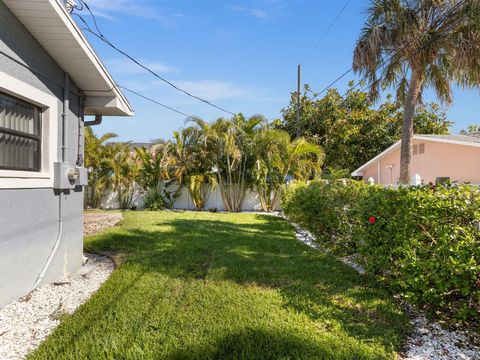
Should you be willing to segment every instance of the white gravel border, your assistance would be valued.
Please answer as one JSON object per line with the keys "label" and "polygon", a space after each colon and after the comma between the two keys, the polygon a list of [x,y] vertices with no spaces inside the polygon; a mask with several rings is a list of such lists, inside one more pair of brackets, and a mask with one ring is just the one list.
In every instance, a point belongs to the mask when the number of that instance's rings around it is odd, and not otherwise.
{"label": "white gravel border", "polygon": [[[453,331],[444,329],[438,323],[430,322],[423,316],[409,311],[414,329],[412,336],[407,339],[406,346],[406,350],[401,359],[406,360],[449,360],[453,359],[464,360],[480,360],[480,346],[474,345],[470,339],[471,335],[466,331],[459,330]],[[314,235],[308,231],[301,228],[298,224],[292,223],[296,231],[296,236],[298,240],[315,249],[320,250],[319,246]],[[365,274],[365,270],[350,257],[338,259],[347,265],[355,269],[361,274]]]}
{"label": "white gravel border", "polygon": [[70,314],[89,299],[111,275],[115,267],[114,263],[109,258],[91,254],[85,254],[87,262],[78,273],[54,284],[46,285],[36,290],[26,297],[16,301],[0,309],[0,360],[11,360],[24,359],[32,350],[36,349],[47,336],[51,334],[60,323],[60,319],[63,314]]}

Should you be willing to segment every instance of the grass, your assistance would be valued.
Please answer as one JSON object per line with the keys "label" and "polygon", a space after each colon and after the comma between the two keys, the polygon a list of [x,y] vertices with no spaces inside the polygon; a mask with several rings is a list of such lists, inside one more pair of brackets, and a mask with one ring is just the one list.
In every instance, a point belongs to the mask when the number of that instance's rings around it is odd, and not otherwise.
{"label": "grass", "polygon": [[121,255],[122,263],[96,294],[74,314],[66,317],[57,329],[28,359],[373,359],[394,358],[409,328],[408,320],[387,292],[377,287],[371,279],[361,276],[335,259],[307,247],[296,240],[291,225],[279,218],[250,214],[221,214],[182,212],[128,212],[119,227],[86,239],[86,247],[100,251],[110,251]]}

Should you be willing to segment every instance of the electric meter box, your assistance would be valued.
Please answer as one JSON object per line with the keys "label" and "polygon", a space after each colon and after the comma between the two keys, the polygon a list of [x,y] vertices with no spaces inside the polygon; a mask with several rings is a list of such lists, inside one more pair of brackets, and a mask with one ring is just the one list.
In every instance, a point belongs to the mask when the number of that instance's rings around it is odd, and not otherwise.
{"label": "electric meter box", "polygon": [[83,187],[88,185],[88,171],[86,168],[67,163],[58,162],[54,164],[54,189],[60,189],[65,190],[70,189],[74,189],[78,187]]}

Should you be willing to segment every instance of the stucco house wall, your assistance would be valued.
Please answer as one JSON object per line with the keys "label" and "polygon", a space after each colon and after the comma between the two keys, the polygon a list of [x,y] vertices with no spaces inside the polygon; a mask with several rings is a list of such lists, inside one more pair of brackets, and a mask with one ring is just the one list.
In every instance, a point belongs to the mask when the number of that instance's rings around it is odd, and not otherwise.
{"label": "stucco house wall", "polygon": [[[62,195],[50,188],[17,188],[13,187],[6,189],[0,189],[0,265],[0,306],[28,293],[37,279],[54,245],[58,233],[59,197],[63,196],[63,234],[59,248],[45,277],[44,282],[50,282],[78,269],[82,264],[83,231],[82,208],[83,196],[81,188]],[[0,91],[11,91],[2,80],[8,75],[56,99],[57,103],[57,112],[48,114],[48,125],[57,127],[56,154],[49,154],[50,160],[61,157],[61,147],[58,140],[62,137],[60,125],[63,100],[63,88],[58,84],[63,84],[65,73],[37,42],[34,38],[0,0],[0,50],[3,54],[0,58]],[[80,113],[80,92],[72,82],[70,96],[70,108],[68,112],[66,132],[68,147],[66,154],[68,162],[75,163],[79,154],[79,129],[83,124],[79,123]],[[42,77],[35,73],[35,69],[41,69]]]}
{"label": "stucco house wall", "polygon": [[[420,140],[414,139],[413,144],[418,146],[423,143],[425,147],[425,153],[412,155],[411,174],[419,174],[424,183],[435,182],[438,177],[450,177],[450,182],[480,184],[480,147],[436,141]],[[400,148],[398,148],[374,162],[363,170],[363,179],[367,180],[372,177],[377,184],[390,185],[394,185],[398,184],[400,164]]]}
{"label": "stucco house wall", "polygon": [[[83,196],[81,188],[62,195],[50,188],[22,188],[18,189],[12,188],[0,189],[0,272],[0,306],[28,293],[37,279],[54,245],[58,233],[59,196],[63,196],[63,234],[59,248],[45,277],[44,282],[50,282],[76,270],[82,265],[83,217],[82,208]],[[61,147],[58,142],[62,137],[60,124],[63,99],[63,88],[58,84],[63,84],[65,73],[45,51],[10,11],[1,0],[0,1],[0,51],[5,54],[0,57],[0,91],[10,91],[2,81],[2,75],[7,74],[57,99],[57,111],[48,115],[49,126],[57,127],[56,154],[49,154],[50,159],[61,157]],[[75,163],[79,154],[79,125],[80,111],[79,98],[80,92],[72,82],[70,96],[70,108],[68,112],[66,131],[68,147],[66,155],[69,162]],[[34,69],[40,69],[45,79],[34,73]],[[2,171],[0,177],[6,178],[6,171]]]}
{"label": "stucco house wall", "polygon": [[133,110],[70,14],[63,0],[41,0],[34,1],[0,0],[0,214],[0,306],[27,294],[37,286],[57,280],[78,270],[82,263],[83,237],[83,187],[86,183],[86,170],[83,165],[85,115],[96,116],[88,125],[94,125],[102,121],[102,116],[133,116]]}

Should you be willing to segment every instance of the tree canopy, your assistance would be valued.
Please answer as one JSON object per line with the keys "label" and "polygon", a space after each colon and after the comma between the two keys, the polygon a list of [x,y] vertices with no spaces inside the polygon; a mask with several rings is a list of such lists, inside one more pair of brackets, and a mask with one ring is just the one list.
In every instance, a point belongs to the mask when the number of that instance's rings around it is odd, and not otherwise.
{"label": "tree canopy", "polygon": [[[300,133],[307,139],[321,146],[325,152],[325,160],[323,167],[326,173],[340,172],[344,175],[348,174],[400,139],[402,132],[402,119],[403,113],[401,105],[388,96],[384,102],[377,106],[371,101],[368,92],[356,90],[351,87],[345,95],[340,94],[336,89],[330,89],[324,97],[312,100],[316,95],[306,84],[301,100],[302,111],[300,125]],[[418,107],[414,119],[415,132],[421,134],[447,134],[451,124],[437,104],[432,103]],[[297,124],[296,116],[297,100],[293,94],[290,104],[282,110],[283,119],[275,122],[276,127],[286,130],[293,138],[296,134]]]}
{"label": "tree canopy", "polygon": [[371,0],[367,13],[368,17],[355,47],[353,57],[353,69],[369,82],[369,94],[372,99],[380,99],[380,90],[390,87],[395,87],[397,98],[403,105],[403,120],[400,171],[400,183],[408,184],[410,180],[410,167],[412,152],[412,142],[415,125],[414,119],[416,107],[422,104],[422,94],[425,88],[432,88],[441,102],[449,105],[452,101],[452,83],[465,87],[475,87],[480,85],[480,67],[478,59],[480,58],[480,4],[478,0]]}

